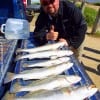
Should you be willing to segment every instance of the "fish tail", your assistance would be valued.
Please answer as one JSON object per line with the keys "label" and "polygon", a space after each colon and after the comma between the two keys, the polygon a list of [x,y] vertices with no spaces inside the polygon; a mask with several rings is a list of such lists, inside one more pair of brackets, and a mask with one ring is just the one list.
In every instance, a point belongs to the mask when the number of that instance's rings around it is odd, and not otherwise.
{"label": "fish tail", "polygon": [[18,81],[17,82],[16,81],[14,85],[13,83],[13,87],[12,85],[10,92],[13,93],[19,92],[22,87]]}
{"label": "fish tail", "polygon": [[15,73],[7,72],[6,76],[4,80],[4,82],[5,84],[12,81],[14,74]]}

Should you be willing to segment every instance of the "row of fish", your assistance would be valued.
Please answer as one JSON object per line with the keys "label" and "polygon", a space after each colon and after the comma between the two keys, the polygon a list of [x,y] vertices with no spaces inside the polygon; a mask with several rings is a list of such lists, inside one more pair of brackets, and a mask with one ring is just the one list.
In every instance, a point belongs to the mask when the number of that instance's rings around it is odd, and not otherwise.
{"label": "row of fish", "polygon": [[[20,80],[17,80],[12,86],[10,90],[10,94],[9,92],[8,95],[13,94],[24,91],[29,92],[25,95],[20,97],[16,97],[15,94],[11,100],[57,100],[55,99],[62,100],[74,100],[74,99],[78,100],[82,100],[93,95],[97,90],[97,88],[92,86],[83,86],[75,88],[74,89],[74,84],[78,83],[81,79],[81,77],[76,75],[61,75],[64,71],[69,70],[72,66],[73,68],[73,64],[70,60],[70,57],[67,57],[73,54],[73,52],[69,50],[62,50],[58,49],[65,45],[65,43],[63,42],[58,42],[60,43],[51,44],[53,45],[50,44],[43,46],[35,48],[27,49],[17,49],[16,53],[25,52],[29,53],[31,54],[21,55],[20,55],[16,57],[16,61],[19,60],[26,58],[32,59],[37,58],[54,58],[49,60],[48,60],[31,64],[25,63],[24,62],[23,67],[27,68],[31,67],[31,71],[30,69],[26,70],[22,70],[24,71],[18,73],[18,74],[11,73],[9,72],[6,77],[4,81],[4,83],[7,83],[11,81],[16,79],[31,80],[31,83],[26,85],[22,85],[20,82]],[[5,97],[1,100],[7,100],[5,95]],[[35,79],[39,79],[35,81],[33,81],[33,80]]]}
{"label": "row of fish", "polygon": [[[65,43],[64,42],[61,42],[57,43],[51,45],[51,44],[48,45],[35,48],[32,49],[31,52],[33,51],[33,53],[24,55],[21,55],[17,56],[16,60],[18,60],[26,58],[43,58],[53,56],[51,57],[58,56],[56,57],[61,57],[63,58],[61,58],[50,60],[43,62],[32,64],[29,65],[25,64],[22,66],[33,67],[39,67],[41,66],[45,68],[37,68],[29,70],[25,70],[19,73],[20,74],[7,73],[7,77],[5,79],[5,83],[10,82],[10,81],[15,79],[22,78],[23,80],[36,79],[42,79],[52,75],[56,75],[60,74],[64,71],[72,67],[73,65],[74,64],[67,61],[71,60],[67,57],[62,57],[63,56],[70,55],[74,52],[66,50],[51,50],[53,46],[53,49],[56,49],[60,47],[65,45]],[[19,49],[21,50],[17,50],[17,52],[24,52],[28,51],[29,53],[30,49],[29,50]],[[48,49],[52,51],[47,51]]]}

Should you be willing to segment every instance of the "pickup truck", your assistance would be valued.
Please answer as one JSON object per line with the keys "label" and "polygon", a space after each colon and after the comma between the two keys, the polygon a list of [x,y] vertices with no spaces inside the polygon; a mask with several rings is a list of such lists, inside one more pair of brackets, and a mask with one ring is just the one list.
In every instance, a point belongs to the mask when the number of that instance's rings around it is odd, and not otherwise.
{"label": "pickup truck", "polygon": [[[34,40],[32,36],[34,34],[30,32],[30,38],[25,40],[7,40],[0,36],[0,100],[9,100],[9,98],[12,100],[16,99],[14,97],[13,99],[9,97],[11,94],[8,93],[12,91],[10,90],[13,89],[13,84],[16,84],[16,79],[10,82],[5,84],[4,81],[8,72],[12,72],[13,74],[17,74],[26,69],[23,68],[23,63],[25,60],[28,64],[30,62],[31,64],[36,62],[37,60],[37,58],[35,62],[34,59],[31,61],[30,61],[26,59],[21,60],[17,61],[15,60],[16,56],[17,56],[16,51],[18,48],[34,48],[35,46]],[[27,19],[26,14],[26,9],[23,3],[23,0],[2,0],[2,2],[0,4],[0,26],[6,22],[8,18],[14,18],[23,19]],[[79,75],[81,77],[81,81],[77,84],[76,84],[72,86],[77,86],[82,87],[80,86],[85,86],[93,84],[92,80],[90,78],[86,73],[84,69],[84,68],[74,56],[73,54],[70,58],[74,65],[72,66],[74,67],[69,70],[64,72],[65,75],[73,75],[71,74]],[[100,91],[99,91],[92,96],[88,98],[85,99],[88,100],[100,100]],[[25,81],[25,80],[20,79],[17,82],[20,82],[20,85],[25,85],[30,84],[30,83],[32,80]],[[21,96],[21,97],[27,94],[26,92],[21,92],[13,94],[16,97]],[[27,53],[21,53],[23,55]],[[29,6],[29,9],[27,8],[29,11],[30,7]],[[5,96],[9,95],[8,97]],[[14,28],[13,26],[12,28]],[[6,94],[7,92],[8,94]]]}

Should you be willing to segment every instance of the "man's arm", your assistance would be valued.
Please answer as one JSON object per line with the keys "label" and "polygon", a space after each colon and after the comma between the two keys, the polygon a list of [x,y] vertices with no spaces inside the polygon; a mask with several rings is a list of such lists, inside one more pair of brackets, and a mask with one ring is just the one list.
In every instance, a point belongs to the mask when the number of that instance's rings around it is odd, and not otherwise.
{"label": "man's arm", "polygon": [[80,10],[76,7],[75,7],[73,12],[72,19],[73,22],[75,26],[75,32],[72,38],[70,38],[69,42],[72,47],[77,48],[81,45],[84,40],[86,31],[87,29],[87,25],[85,20]]}

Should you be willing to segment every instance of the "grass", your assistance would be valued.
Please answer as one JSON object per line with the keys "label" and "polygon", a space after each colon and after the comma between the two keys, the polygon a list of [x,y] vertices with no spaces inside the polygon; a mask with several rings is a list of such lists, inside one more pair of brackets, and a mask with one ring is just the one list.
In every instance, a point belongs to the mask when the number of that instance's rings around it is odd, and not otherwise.
{"label": "grass", "polygon": [[[87,23],[88,27],[93,28],[93,25],[95,21],[98,11],[93,8],[88,7],[88,5],[86,6],[85,7],[83,14]],[[91,35],[95,37],[100,37],[100,31],[98,30],[93,34]],[[80,7],[80,4],[78,2],[77,7]],[[96,4],[94,5],[100,5],[100,3]]]}
{"label": "grass", "polygon": [[100,38],[100,31],[98,31],[94,34],[92,34],[88,33],[87,35],[98,38]]}
{"label": "grass", "polygon": [[[96,16],[98,12],[93,8],[88,7],[88,5],[86,6],[85,7],[83,14],[89,27],[90,27],[94,24]],[[79,1],[76,5],[79,9],[81,5],[81,4]]]}
{"label": "grass", "polygon": [[99,37],[100,39],[100,31],[98,31],[94,34],[92,35],[95,37]]}
{"label": "grass", "polygon": [[100,3],[94,3],[94,5],[99,6],[100,6]]}
{"label": "grass", "polygon": [[[95,9],[87,7],[85,7],[84,12],[85,13],[83,13],[87,23],[88,27],[89,27],[93,28],[93,24],[94,24],[98,11],[95,10]],[[97,30],[92,36],[96,37],[100,37],[100,31]]]}
{"label": "grass", "polygon": [[83,13],[85,18],[88,25],[89,26],[91,27],[91,25],[92,27],[94,23],[96,18],[97,12],[95,9],[87,7],[85,7],[84,12],[85,13]]}

